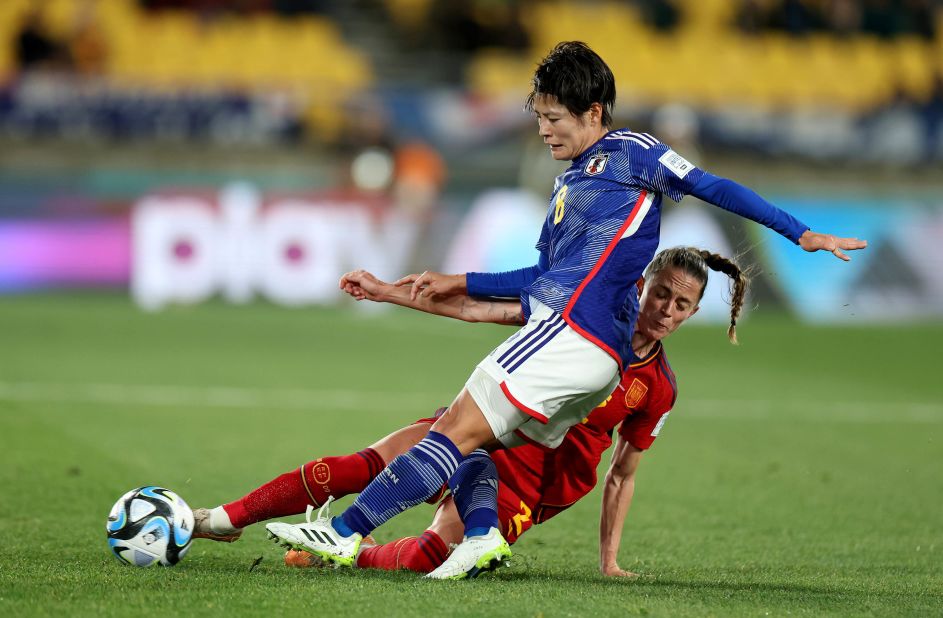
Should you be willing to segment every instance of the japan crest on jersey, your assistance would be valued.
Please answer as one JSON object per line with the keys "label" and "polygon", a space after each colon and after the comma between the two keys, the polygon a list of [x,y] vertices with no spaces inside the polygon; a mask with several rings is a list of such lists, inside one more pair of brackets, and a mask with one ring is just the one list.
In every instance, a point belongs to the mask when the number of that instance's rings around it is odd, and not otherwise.
{"label": "japan crest on jersey", "polygon": [[590,158],[585,169],[585,173],[589,175],[597,175],[603,172],[609,157],[609,154],[598,154],[600,155],[595,155]]}

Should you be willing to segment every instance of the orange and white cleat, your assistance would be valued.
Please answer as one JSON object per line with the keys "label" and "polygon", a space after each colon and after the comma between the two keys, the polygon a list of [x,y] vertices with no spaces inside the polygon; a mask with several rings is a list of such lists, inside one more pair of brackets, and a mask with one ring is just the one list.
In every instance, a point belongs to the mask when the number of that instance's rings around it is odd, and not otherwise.
{"label": "orange and white cleat", "polygon": [[[284,561],[286,566],[294,568],[316,568],[333,567],[334,565],[327,563],[319,557],[306,551],[300,550],[290,549],[285,552]],[[362,540],[361,547],[361,551],[366,548],[375,546],[378,544],[370,534]]]}
{"label": "orange and white cleat", "polygon": [[331,565],[325,563],[320,557],[306,551],[290,549],[285,552],[284,561],[286,566],[294,568],[320,568]]}

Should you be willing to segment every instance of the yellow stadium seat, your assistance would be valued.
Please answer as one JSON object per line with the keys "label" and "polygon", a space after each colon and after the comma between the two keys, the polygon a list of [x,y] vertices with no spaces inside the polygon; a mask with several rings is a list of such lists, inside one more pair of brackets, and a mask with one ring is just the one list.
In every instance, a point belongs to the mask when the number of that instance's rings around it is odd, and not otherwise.
{"label": "yellow stadium seat", "polygon": [[391,17],[396,24],[402,28],[412,30],[422,25],[429,13],[433,0],[385,0],[384,3]]}
{"label": "yellow stadium seat", "polygon": [[74,27],[79,3],[74,0],[46,0],[41,6],[44,23],[54,37],[62,39],[68,36]]}
{"label": "yellow stadium seat", "polygon": [[0,27],[5,32],[12,32],[17,29],[30,8],[33,4],[32,0],[5,0],[0,3]]}
{"label": "yellow stadium seat", "polygon": [[346,119],[341,102],[318,100],[309,105],[305,114],[305,124],[312,136],[318,141],[330,143],[338,141]]}
{"label": "yellow stadium seat", "polygon": [[[45,21],[56,36],[64,36],[72,32],[86,7],[94,7],[94,15],[107,47],[107,73],[116,79],[159,86],[221,85],[262,86],[270,84],[309,84],[323,81],[333,88],[363,88],[372,78],[369,64],[362,54],[345,43],[336,24],[327,18],[317,16],[286,19],[267,14],[238,17],[226,15],[205,23],[191,11],[146,13],[135,0],[96,0],[91,5],[84,0],[46,0],[43,11]],[[36,0],[0,0],[0,41],[8,42],[0,51],[0,75],[9,74],[13,67],[12,40],[23,17]]]}
{"label": "yellow stadium seat", "polygon": [[470,90],[477,94],[492,97],[510,96],[513,92],[523,97],[528,90],[528,83],[532,72],[533,64],[529,58],[499,49],[483,49],[476,53],[468,65],[466,76],[466,82]]}
{"label": "yellow stadium seat", "polygon": [[695,2],[688,2],[680,3],[682,10],[681,28],[686,35],[694,31],[699,31],[709,33],[722,33],[729,29],[737,3],[726,0],[699,0]]}
{"label": "yellow stadium seat", "polygon": [[895,41],[894,54],[894,70],[901,84],[911,95],[922,98],[929,94],[935,69],[934,54],[935,49],[932,44],[915,37],[903,37]]}
{"label": "yellow stadium seat", "polygon": [[291,36],[309,42],[315,42],[319,45],[325,46],[346,45],[343,40],[339,30],[334,23],[325,18],[310,16],[284,23],[291,28]]}
{"label": "yellow stadium seat", "polygon": [[859,87],[862,106],[871,106],[886,100],[892,95],[897,81],[894,71],[892,53],[894,44],[871,37],[859,37],[854,42],[852,49],[851,62],[847,75],[847,79],[855,81]]}

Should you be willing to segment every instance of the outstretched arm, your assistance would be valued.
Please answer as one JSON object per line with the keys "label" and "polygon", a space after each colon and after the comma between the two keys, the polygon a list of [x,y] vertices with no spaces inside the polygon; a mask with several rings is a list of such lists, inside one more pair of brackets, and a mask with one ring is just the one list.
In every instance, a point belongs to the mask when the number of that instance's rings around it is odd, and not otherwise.
{"label": "outstretched arm", "polygon": [[383,282],[370,273],[362,270],[346,273],[340,280],[340,288],[356,299],[390,303],[434,314],[470,322],[488,322],[502,324],[519,325],[524,323],[521,305],[519,301],[496,301],[472,298],[464,294],[444,296],[440,295],[412,295],[409,287]]}
{"label": "outstretched arm", "polygon": [[843,261],[850,261],[851,258],[843,251],[863,249],[867,246],[867,241],[854,238],[844,238],[835,236],[831,234],[818,233],[814,232],[810,229],[805,231],[799,239],[798,243],[806,252],[813,252],[821,250],[828,251]]}
{"label": "outstretched arm", "polygon": [[418,274],[407,275],[392,284],[396,286],[410,284],[410,299],[414,300],[417,296],[440,296],[463,295],[478,297],[519,297],[524,288],[549,269],[549,263],[546,253],[541,250],[538,263],[532,266],[510,271],[490,273],[471,272],[464,274],[446,274],[428,271]]}
{"label": "outstretched arm", "polygon": [[724,209],[762,224],[777,232],[799,245],[808,252],[823,250],[831,252],[837,257],[846,261],[850,259],[843,251],[862,249],[867,246],[867,242],[856,238],[843,238],[828,234],[814,232],[806,225],[788,213],[778,208],[748,188],[728,179],[705,173],[691,191],[691,195]]}
{"label": "outstretched arm", "polygon": [[620,434],[616,433],[616,442],[610,467],[605,478],[600,516],[600,570],[604,575],[613,576],[632,577],[637,574],[622,569],[617,562],[618,551],[620,546],[623,526],[631,504],[635,486],[635,475],[643,451],[631,445]]}

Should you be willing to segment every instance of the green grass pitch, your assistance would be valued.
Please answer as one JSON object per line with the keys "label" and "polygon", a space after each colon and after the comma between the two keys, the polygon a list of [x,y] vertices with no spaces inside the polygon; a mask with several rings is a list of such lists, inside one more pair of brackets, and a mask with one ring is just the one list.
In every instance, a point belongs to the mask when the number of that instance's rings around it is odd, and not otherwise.
{"label": "green grass pitch", "polygon": [[[667,344],[680,387],[679,401],[654,448],[644,456],[620,554],[620,565],[642,574],[634,581],[607,579],[597,573],[598,492],[547,524],[535,528],[516,545],[512,567],[470,582],[431,582],[407,573],[288,570],[259,525],[233,546],[198,541],[177,568],[134,569],[120,564],[108,553],[103,526],[109,507],[126,490],[146,483],[170,486],[194,505],[216,505],[316,456],[350,452],[450,401],[480,357],[511,331],[501,327],[464,324],[399,310],[369,315],[350,306],[328,310],[284,310],[261,303],[238,308],[215,303],[154,314],[140,313],[122,295],[54,294],[0,298],[0,615],[328,615],[517,616],[941,615],[943,606],[943,382],[940,377],[941,323],[887,327],[823,328],[757,312],[740,327],[741,346],[730,346],[720,325],[687,324]],[[421,532],[433,511],[425,504],[380,528],[380,540]]]}

